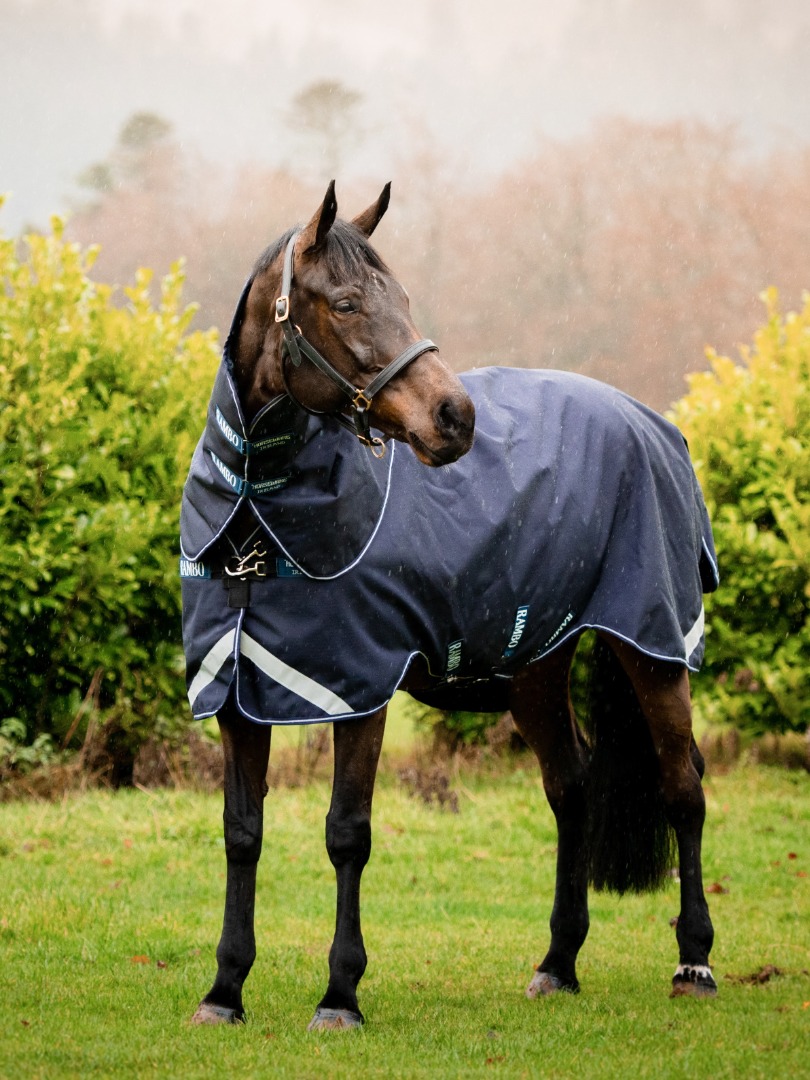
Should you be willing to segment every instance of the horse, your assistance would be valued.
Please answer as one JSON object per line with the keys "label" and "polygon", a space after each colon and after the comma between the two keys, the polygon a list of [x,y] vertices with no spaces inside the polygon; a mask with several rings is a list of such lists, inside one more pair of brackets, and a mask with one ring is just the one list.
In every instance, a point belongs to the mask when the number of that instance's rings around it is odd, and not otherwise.
{"label": "horse", "polygon": [[[359,888],[371,848],[372,800],[388,702],[396,688],[438,707],[512,713],[517,730],[536,757],[559,834],[549,945],[525,992],[530,999],[579,990],[575,961],[588,933],[588,885],[620,893],[658,888],[679,865],[678,961],[670,994],[709,998],[718,992],[709,961],[713,931],[702,883],[703,762],[692,734],[689,675],[703,659],[703,595],[718,585],[711,529],[684,439],[664,418],[608,385],[572,373],[491,368],[457,376],[413,326],[407,293],[368,240],[390,203],[390,183],[370,207],[351,220],[338,219],[334,180],[310,221],[287,231],[261,254],[241,294],[183,496],[181,523],[183,627],[189,698],[195,718],[217,715],[224,757],[225,908],[214,983],[192,1016],[195,1024],[244,1022],[243,986],[255,958],[254,905],[272,727],[284,723],[327,722],[334,726],[334,777],[325,844],[336,874],[337,914],[326,989],[309,1024],[311,1030],[352,1028],[365,1022],[356,994],[367,960],[361,930]],[[572,706],[568,675],[580,635],[595,630],[587,724],[581,727]]]}

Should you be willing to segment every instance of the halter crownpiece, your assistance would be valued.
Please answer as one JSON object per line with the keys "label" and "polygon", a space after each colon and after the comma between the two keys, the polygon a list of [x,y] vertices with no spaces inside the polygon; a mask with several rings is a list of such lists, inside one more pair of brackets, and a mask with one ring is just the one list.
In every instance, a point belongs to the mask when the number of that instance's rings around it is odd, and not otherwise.
{"label": "halter crownpiece", "polygon": [[282,376],[287,394],[302,408],[317,415],[323,414],[304,405],[292,394],[285,374],[284,361],[288,356],[296,368],[301,366],[304,356],[334,383],[347,398],[352,412],[352,422],[346,420],[340,412],[333,415],[368,446],[377,457],[386,453],[383,440],[371,435],[368,414],[374,396],[395,376],[414,360],[427,351],[438,351],[438,346],[429,339],[422,339],[410,345],[384,368],[363,388],[355,386],[335,369],[304,337],[299,327],[292,322],[290,308],[290,296],[293,280],[295,243],[300,232],[296,231],[290,238],[285,251],[280,295],[275,300],[275,322],[281,325],[284,336],[282,346]]}

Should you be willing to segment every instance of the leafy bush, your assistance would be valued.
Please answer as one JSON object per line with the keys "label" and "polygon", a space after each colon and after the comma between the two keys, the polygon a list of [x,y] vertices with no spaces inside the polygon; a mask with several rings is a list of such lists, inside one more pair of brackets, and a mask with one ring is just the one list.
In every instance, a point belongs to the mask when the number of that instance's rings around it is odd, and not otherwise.
{"label": "leafy bush", "polygon": [[89,717],[106,723],[128,755],[147,734],[171,735],[186,721],[180,640],[180,605],[177,572],[177,519],[182,482],[198,433],[217,360],[215,334],[186,333],[194,309],[180,307],[183,276],[179,263],[162,282],[157,307],[150,300],[150,271],[140,270],[133,287],[125,289],[126,306],[115,306],[112,288],[89,280],[88,273],[97,252],[64,242],[61,222],[54,220],[52,235],[31,235],[20,244],[0,236],[0,455],[3,479],[0,495],[0,717],[7,739],[20,744],[48,735],[61,742],[71,731],[79,736]]}
{"label": "leafy bush", "polygon": [[750,347],[742,350],[742,365],[710,352],[711,370],[690,376],[690,391],[673,409],[673,418],[688,439],[713,523],[722,579],[720,589],[707,600],[708,641],[706,666],[694,682],[698,711],[709,720],[727,722],[751,731],[802,729],[810,723],[810,295],[802,312],[782,317],[775,288],[763,294],[769,316]]}

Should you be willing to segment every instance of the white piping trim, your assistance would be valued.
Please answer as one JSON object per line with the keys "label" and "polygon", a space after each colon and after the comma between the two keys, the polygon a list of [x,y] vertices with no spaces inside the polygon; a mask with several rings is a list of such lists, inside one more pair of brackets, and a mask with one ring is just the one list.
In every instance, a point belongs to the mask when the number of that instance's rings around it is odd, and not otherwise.
{"label": "white piping trim", "polygon": [[707,545],[705,538],[701,538],[701,546],[702,550],[713,569],[716,581],[720,583],[720,575],[719,568],[715,559],[712,555]]}
{"label": "white piping trim", "polygon": [[705,609],[701,604],[701,610],[697,619],[684,638],[686,658],[688,660],[692,653],[700,642],[704,631],[705,619]]}
{"label": "white piping trim", "polygon": [[389,466],[384,500],[372,532],[368,540],[358,555],[352,562],[335,573],[330,575],[319,575],[311,573],[304,568],[288,550],[262,516],[252,499],[248,498],[249,504],[269,536],[279,548],[287,559],[305,576],[312,580],[324,581],[333,580],[352,570],[362,559],[371,545],[381,525],[387,506],[392,484],[392,474],[394,458],[396,450],[395,443],[390,443],[390,451]]}
{"label": "white piping trim", "polygon": [[221,668],[225,662],[234,652],[237,629],[233,628],[220,638],[205,656],[188,690],[188,699],[193,711],[194,703],[202,691],[215,681]]}
{"label": "white piping trim", "polygon": [[287,397],[287,394],[281,394],[264,404],[254,417],[249,426],[249,435],[251,435],[263,417]]}
{"label": "white piping trim", "polygon": [[261,645],[243,630],[240,636],[240,655],[249,659],[270,678],[303,699],[332,716],[352,712],[351,706],[330,690],[296,669],[288,665]]}
{"label": "white piping trim", "polygon": [[532,664],[543,659],[555,651],[564,643],[588,630],[601,631],[622,641],[631,646],[643,655],[656,660],[661,660],[681,664],[689,670],[695,672],[700,668],[689,663],[689,657],[685,660],[683,656],[674,656],[652,651],[641,646],[634,640],[611,627],[600,623],[580,623],[573,625],[566,634],[555,640],[552,647],[534,654],[526,663]]}

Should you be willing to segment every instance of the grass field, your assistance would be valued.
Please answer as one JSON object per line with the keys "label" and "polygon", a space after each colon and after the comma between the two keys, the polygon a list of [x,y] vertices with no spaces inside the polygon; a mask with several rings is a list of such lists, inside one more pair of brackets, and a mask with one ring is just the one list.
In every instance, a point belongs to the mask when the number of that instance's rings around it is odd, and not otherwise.
{"label": "grass field", "polygon": [[[212,978],[224,883],[220,798],[187,792],[103,792],[66,798],[60,804],[16,803],[0,806],[0,1071],[2,1078],[141,1076],[198,1077],[808,1077],[810,1067],[810,777],[759,767],[709,779],[705,866],[716,933],[713,961],[721,995],[711,1002],[667,998],[678,953],[669,920],[678,910],[676,886],[649,898],[592,897],[592,927],[579,964],[582,994],[529,1002],[522,993],[545,946],[553,885],[555,838],[553,823],[535,770],[502,770],[501,775],[462,774],[456,779],[460,813],[427,808],[384,775],[376,798],[374,852],[364,880],[364,933],[371,962],[360,993],[366,1028],[350,1033],[309,1034],[304,1030],[325,984],[326,960],[333,922],[333,875],[322,844],[328,786],[270,792],[258,900],[258,960],[246,988],[247,1026],[193,1029],[186,1022]],[[763,982],[744,981],[769,965],[782,972]]]}

